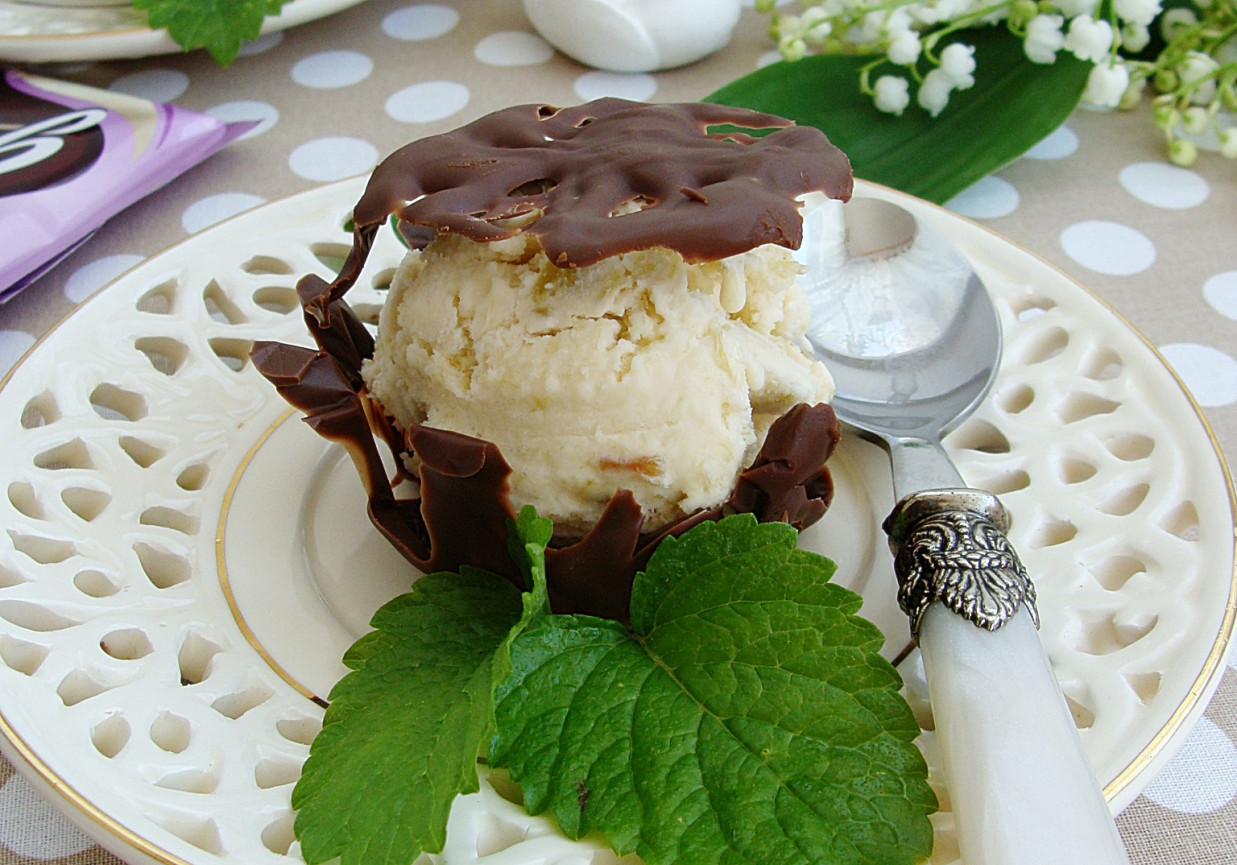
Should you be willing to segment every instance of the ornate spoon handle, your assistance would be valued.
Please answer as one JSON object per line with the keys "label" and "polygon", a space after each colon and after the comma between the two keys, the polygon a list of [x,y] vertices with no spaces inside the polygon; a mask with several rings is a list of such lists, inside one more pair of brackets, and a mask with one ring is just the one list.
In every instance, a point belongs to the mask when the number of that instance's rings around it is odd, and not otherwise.
{"label": "ornate spoon handle", "polygon": [[1037,634],[1034,588],[1005,536],[1006,514],[995,496],[974,490],[934,490],[906,496],[886,522],[900,587],[899,599],[919,640],[963,863],[976,865],[1128,865],[1129,860],[1103,796],[1083,752],[1077,730]]}

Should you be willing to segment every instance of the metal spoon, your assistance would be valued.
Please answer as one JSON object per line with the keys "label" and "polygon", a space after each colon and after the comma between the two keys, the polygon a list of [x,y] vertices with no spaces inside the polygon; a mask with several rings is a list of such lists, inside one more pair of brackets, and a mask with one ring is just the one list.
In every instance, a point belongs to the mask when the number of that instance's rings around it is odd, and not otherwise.
{"label": "metal spoon", "polygon": [[856,198],[842,208],[846,237],[818,221],[836,219],[837,209],[819,208],[806,216],[804,250],[812,318],[808,341],[836,379],[837,391],[832,403],[839,419],[889,450],[898,504],[884,524],[894,553],[900,603],[920,644],[962,860],[970,865],[1128,865],[1127,856],[1038,636],[1034,588],[1005,535],[1007,515],[995,495],[967,488],[941,446],[941,439],[981,402],[995,378],[1002,346],[999,318],[987,290],[964,258],[946,239],[900,206],[877,198]]}

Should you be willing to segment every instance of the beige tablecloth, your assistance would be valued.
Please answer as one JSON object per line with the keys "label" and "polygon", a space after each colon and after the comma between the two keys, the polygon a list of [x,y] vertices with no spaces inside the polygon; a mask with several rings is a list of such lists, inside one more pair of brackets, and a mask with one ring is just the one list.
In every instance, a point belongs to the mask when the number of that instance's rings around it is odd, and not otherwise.
{"label": "beige tablecloth", "polygon": [[[694,100],[756,67],[770,51],[762,19],[747,8],[731,46],[694,66],[658,74],[620,76],[592,71],[554,53],[532,33],[516,0],[371,0],[349,10],[252,43],[230,69],[217,68],[204,53],[38,68],[42,74],[167,101],[222,117],[260,119],[259,129],[114,219],[48,276],[0,309],[0,375],[36,340],[92,292],[127,268],[234,212],[371,169],[378,159],[409,139],[448,129],[502,106],[533,100],[566,105],[605,94],[657,101]],[[949,205],[1061,268],[1105,299],[1172,362],[1201,405],[1221,448],[1232,459],[1237,446],[1237,164],[1206,152],[1190,170],[1169,165],[1146,107],[1127,113],[1078,112],[1034,151],[962,194]],[[1237,674],[1227,667],[1211,706],[1168,768],[1119,818],[1120,828],[1137,865],[1231,865],[1237,861]],[[0,863],[115,861],[47,807],[5,763],[0,766]]]}

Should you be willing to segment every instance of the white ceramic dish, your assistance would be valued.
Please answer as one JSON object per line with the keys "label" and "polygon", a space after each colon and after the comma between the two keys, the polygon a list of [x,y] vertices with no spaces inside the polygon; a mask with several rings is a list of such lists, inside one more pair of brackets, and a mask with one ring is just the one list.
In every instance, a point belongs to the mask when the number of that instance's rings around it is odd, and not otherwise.
{"label": "white ceramic dish", "polygon": [[[153,30],[146,25],[145,14],[126,4],[111,2],[92,4],[74,2],[67,5],[49,0],[41,4],[28,0],[0,0],[0,61],[21,62],[72,62],[135,58],[183,51],[163,30]],[[363,0],[290,0],[279,13],[266,19],[261,30],[263,34],[281,30],[325,16],[357,4]]]}
{"label": "white ceramic dish", "polygon": [[[298,862],[288,797],[321,719],[321,699],[343,670],[339,658],[381,601],[406,588],[412,574],[367,523],[360,486],[346,457],[305,429],[245,359],[257,337],[307,343],[292,287],[300,273],[328,273],[350,241],[342,226],[363,184],[351,179],[254,210],[150,259],[89,300],[38,344],[0,385],[0,525],[0,747],[43,792],[104,846],[133,862],[248,864]],[[1115,809],[1129,803],[1178,745],[1213,691],[1234,624],[1234,505],[1231,480],[1198,410],[1152,348],[1090,293],[1035,257],[945,210],[863,184],[861,194],[897,197],[963,247],[996,295],[1009,342],[993,397],[947,441],[965,477],[1002,495],[1015,520],[1011,534],[1039,587],[1044,641],[1078,719],[1088,756]],[[839,492],[832,510],[802,541],[839,562],[839,578],[865,595],[865,613],[886,631],[891,656],[906,643],[906,621],[895,608],[892,570],[878,523],[891,505],[888,467],[878,449],[849,439],[832,462]],[[453,811],[446,863],[608,862],[611,854],[559,838],[545,820],[528,817],[486,787]],[[402,248],[384,231],[351,301],[364,316],[374,317]],[[935,864],[957,859],[948,810],[938,813]],[[931,732],[920,738],[931,765],[938,765]],[[903,667],[917,703],[913,656]]]}

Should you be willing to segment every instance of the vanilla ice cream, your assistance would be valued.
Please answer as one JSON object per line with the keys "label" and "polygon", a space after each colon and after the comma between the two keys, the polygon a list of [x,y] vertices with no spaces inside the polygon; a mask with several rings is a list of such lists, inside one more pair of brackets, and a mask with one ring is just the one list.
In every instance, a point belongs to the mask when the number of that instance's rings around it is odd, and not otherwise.
{"label": "vanilla ice cream", "polygon": [[771,423],[796,404],[828,402],[834,392],[828,371],[801,348],[809,307],[795,280],[800,267],[784,247],[768,245],[718,261],[689,264],[678,253],[658,248],[614,256],[587,267],[562,269],[550,262],[534,236],[518,236],[484,244],[452,236],[440,236],[421,252],[410,252],[394,278],[380,324],[373,358],[362,369],[370,393],[402,427],[420,424],[459,432],[496,443],[512,467],[511,498],[514,505],[532,504],[565,535],[582,535],[597,519],[617,489],[630,489],[645,513],[647,530],[723,501],[758,450]]}

